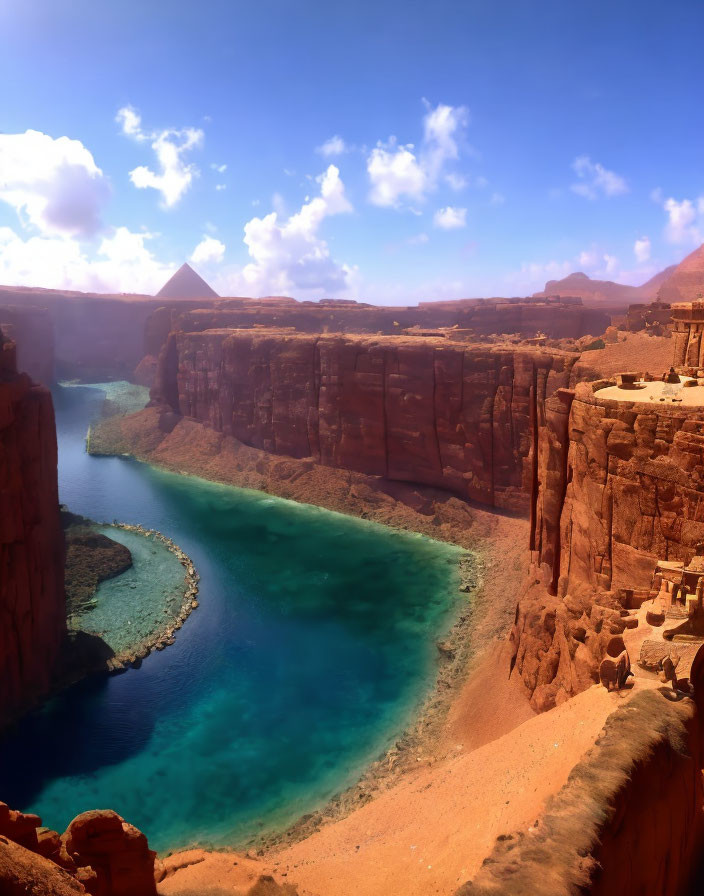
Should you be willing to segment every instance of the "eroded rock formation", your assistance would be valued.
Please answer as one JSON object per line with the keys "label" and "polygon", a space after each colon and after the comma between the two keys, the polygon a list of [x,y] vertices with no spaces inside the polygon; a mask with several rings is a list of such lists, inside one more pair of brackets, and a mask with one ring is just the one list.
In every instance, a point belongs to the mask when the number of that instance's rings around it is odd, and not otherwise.
{"label": "eroded rock formation", "polygon": [[146,836],[111,810],[95,810],[82,813],[73,820],[63,835],[43,827],[39,816],[11,810],[5,803],[0,802],[0,892],[9,896],[67,896],[86,893],[96,896],[156,896],[155,871],[155,853],[149,849]]}
{"label": "eroded rock formation", "polygon": [[565,591],[572,583],[584,582],[598,588],[648,588],[657,559],[691,560],[697,542],[704,538],[704,521],[700,510],[704,489],[704,410],[668,404],[605,400],[594,394],[595,384],[578,384],[570,410],[568,444],[562,443],[548,464],[566,464],[568,482],[563,502],[551,490],[547,475],[543,495],[537,495],[538,502],[553,501],[550,520],[545,512],[535,517],[540,530],[535,532],[535,548],[549,542],[549,529],[559,523],[562,545],[559,559],[540,552],[539,563],[550,566],[552,581],[561,580],[558,590]]}
{"label": "eroded rock formation", "polygon": [[15,346],[0,334],[0,725],[23,707],[48,690],[54,666],[65,631],[64,570],[64,545],[59,512],[57,473],[57,450],[53,407],[50,392],[44,387],[35,385],[28,376],[17,372]]}
{"label": "eroded rock formation", "polygon": [[192,333],[172,333],[162,354],[152,398],[177,414],[194,419],[257,449],[391,479],[436,486],[497,507],[525,511],[535,466],[534,421],[543,399],[568,382],[575,356],[559,352],[467,346],[441,339],[323,336],[316,337],[282,331],[214,330]]}
{"label": "eroded rock formation", "polygon": [[604,657],[608,636],[622,633],[629,614],[646,597],[658,559],[689,562],[704,534],[704,521],[701,510],[704,494],[704,413],[695,406],[599,398],[598,384],[581,384],[573,392],[563,390],[545,402],[543,413],[539,415],[536,483],[531,502],[531,546],[537,574],[520,599],[513,634],[516,667],[531,691],[535,709],[547,709],[597,681],[597,665]]}

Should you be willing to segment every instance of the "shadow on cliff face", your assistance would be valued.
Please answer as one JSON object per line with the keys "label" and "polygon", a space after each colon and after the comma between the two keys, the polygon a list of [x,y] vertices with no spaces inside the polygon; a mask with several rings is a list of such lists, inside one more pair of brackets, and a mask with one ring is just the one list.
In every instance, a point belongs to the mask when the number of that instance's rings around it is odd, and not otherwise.
{"label": "shadow on cliff face", "polygon": [[[151,738],[155,720],[152,710],[136,701],[130,701],[121,718],[117,719],[107,697],[112,676],[99,671],[65,689],[38,709],[21,719],[0,741],[0,792],[3,800],[11,805],[27,806],[34,802],[44,788],[57,778],[76,775],[88,775],[106,766],[117,764],[140,752]],[[65,642],[62,672],[65,682],[84,677],[86,672],[104,668],[105,660],[115,655],[110,647],[99,637],[82,632],[73,633]]]}

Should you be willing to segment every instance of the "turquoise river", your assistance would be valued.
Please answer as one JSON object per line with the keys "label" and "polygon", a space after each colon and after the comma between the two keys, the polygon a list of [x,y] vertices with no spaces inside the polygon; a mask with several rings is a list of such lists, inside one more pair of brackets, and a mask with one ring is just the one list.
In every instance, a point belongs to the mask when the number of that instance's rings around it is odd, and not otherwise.
{"label": "turquoise river", "polygon": [[167,534],[192,557],[200,574],[200,607],[189,618],[172,646],[149,656],[138,669],[83,681],[23,720],[0,745],[0,795],[10,805],[40,814],[45,825],[62,831],[73,816],[89,808],[113,808],[145,832],[153,849],[170,850],[189,845],[244,845],[259,834],[283,828],[354,782],[366,765],[390,746],[413,717],[434,681],[437,658],[436,640],[447,632],[459,606],[456,547],[267,495],[171,474],[124,458],[93,458],[84,451],[87,426],[99,413],[106,393],[98,387],[61,387],[54,389],[59,445],[60,498],[71,510],[97,520],[139,523]]}

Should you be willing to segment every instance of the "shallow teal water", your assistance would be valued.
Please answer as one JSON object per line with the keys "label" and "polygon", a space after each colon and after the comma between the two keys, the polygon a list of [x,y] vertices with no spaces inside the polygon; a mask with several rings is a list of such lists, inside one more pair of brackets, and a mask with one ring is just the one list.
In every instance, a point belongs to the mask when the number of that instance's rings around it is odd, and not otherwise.
{"label": "shallow teal water", "polygon": [[147,657],[140,669],[80,684],[27,719],[0,749],[0,793],[6,802],[41,814],[46,825],[62,830],[79,811],[110,806],[146,832],[154,849],[173,849],[196,843],[208,845],[243,844],[260,831],[285,826],[355,781],[363,767],[397,738],[433,682],[437,653],[434,642],[448,630],[458,604],[457,548],[315,508],[163,472],[126,459],[89,457],[82,446],[88,422],[99,410],[105,393],[93,388],[56,389],[61,498],[73,511],[102,521],[115,519],[157,529],[172,537],[193,559],[200,574],[200,608],[190,616],[171,648]]}
{"label": "shallow teal water", "polygon": [[113,526],[97,528],[102,534],[125,545],[131,552],[133,566],[119,576],[103,581],[97,589],[93,607],[81,613],[76,628],[99,636],[117,655],[128,650],[164,628],[165,619],[172,621],[179,613],[183,601],[185,570],[179,560],[162,542],[150,535],[132,532]]}

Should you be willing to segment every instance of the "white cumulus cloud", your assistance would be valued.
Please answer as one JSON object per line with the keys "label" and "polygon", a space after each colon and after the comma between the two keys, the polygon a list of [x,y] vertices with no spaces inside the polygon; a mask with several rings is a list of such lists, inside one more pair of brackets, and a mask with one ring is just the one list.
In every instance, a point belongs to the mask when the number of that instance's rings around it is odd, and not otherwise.
{"label": "white cumulus cloud", "polygon": [[44,233],[67,234],[84,237],[95,234],[101,228],[101,211],[110,193],[108,182],[89,150],[78,140],[63,137],[55,138],[34,129],[21,134],[0,134],[0,200],[12,206],[24,224],[30,224]]}
{"label": "white cumulus cloud", "polygon": [[648,236],[643,236],[635,241],[633,249],[636,260],[640,263],[643,263],[649,260],[651,256],[651,242]]}
{"label": "white cumulus cloud", "polygon": [[616,173],[605,168],[602,164],[592,161],[589,156],[580,156],[575,159],[572,166],[578,178],[578,182],[571,184],[571,190],[575,193],[586,198],[593,200],[601,196],[609,198],[625,193],[629,190],[625,179]]}
{"label": "white cumulus cloud", "polygon": [[321,193],[305,202],[298,211],[287,218],[279,210],[262,217],[254,217],[244,227],[244,238],[251,260],[236,279],[236,284],[231,279],[227,287],[243,286],[253,294],[281,294],[298,290],[328,293],[338,292],[348,287],[351,268],[334,260],[326,242],[319,234],[320,227],[327,217],[352,211],[352,207],[345,194],[345,189],[337,167],[331,164],[317,179]]}
{"label": "white cumulus cloud", "polygon": [[0,227],[0,282],[10,285],[24,285],[101,292],[155,293],[172,274],[175,267],[159,262],[146,243],[152,238],[152,234],[132,232],[124,227],[119,227],[101,239],[96,248],[90,251],[76,238],[44,235],[24,239],[9,227]]}
{"label": "white cumulus cloud", "polygon": [[219,240],[209,235],[204,235],[191,254],[190,259],[194,264],[204,264],[217,263],[222,262],[226,248],[225,244]]}
{"label": "white cumulus cloud", "polygon": [[[384,207],[399,207],[401,200],[421,202],[435,189],[447,163],[459,158],[459,142],[468,122],[468,112],[466,108],[440,104],[434,108],[429,107],[423,121],[423,141],[418,151],[412,143],[401,145],[393,136],[385,143],[380,141],[371,151],[367,159],[367,171],[371,187],[369,197],[373,204]],[[461,175],[457,175],[453,185],[453,176],[448,174],[452,188],[459,188]]]}
{"label": "white cumulus cloud", "polygon": [[132,182],[138,189],[155,189],[161,194],[163,207],[170,208],[177,204],[199,173],[195,165],[184,161],[183,156],[203,143],[204,135],[201,129],[189,127],[178,129],[166,129],[159,131],[143,131],[139,112],[130,105],[119,110],[115,119],[121,126],[123,134],[139,142],[151,141],[151,147],[155,153],[159,169],[155,171],[144,165],[137,167],[128,173]]}
{"label": "white cumulus cloud", "polygon": [[448,206],[440,209],[435,212],[433,219],[434,226],[441,229],[448,230],[464,228],[466,225],[466,219],[467,209]]}

